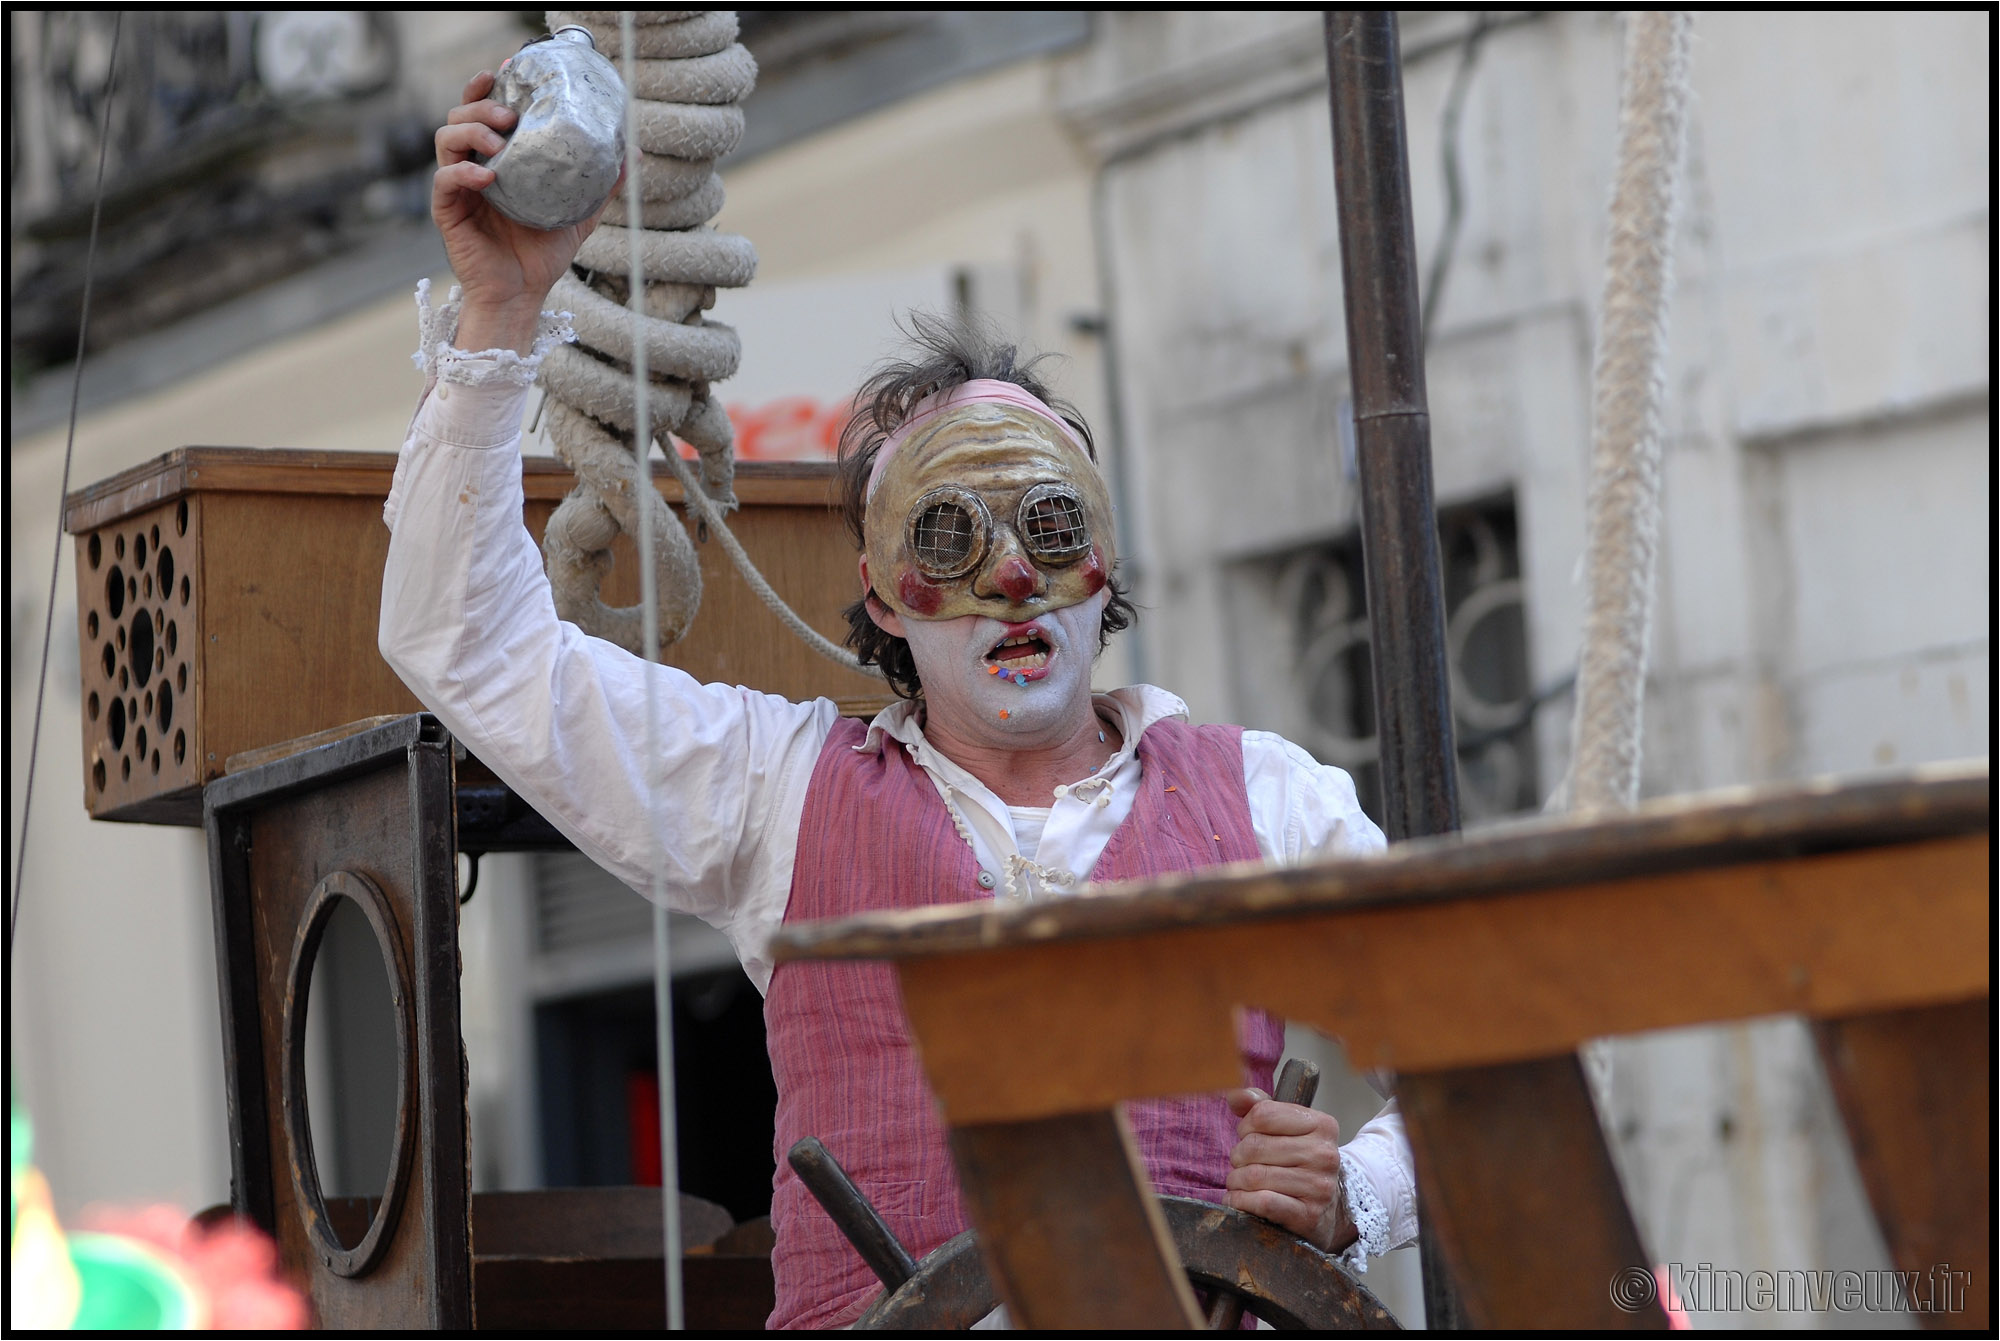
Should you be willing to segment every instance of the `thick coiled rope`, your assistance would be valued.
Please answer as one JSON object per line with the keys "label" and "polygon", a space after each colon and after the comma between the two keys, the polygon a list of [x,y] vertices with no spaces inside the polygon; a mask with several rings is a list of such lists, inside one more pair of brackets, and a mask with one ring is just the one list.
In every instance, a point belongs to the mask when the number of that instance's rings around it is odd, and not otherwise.
{"label": "thick coiled rope", "polygon": [[[766,581],[723,522],[734,507],[732,425],[708,387],[734,373],[742,353],[736,332],[701,315],[714,304],[716,288],[747,285],[758,262],[749,240],[705,227],[724,203],[723,184],[712,163],[739,143],[745,126],[741,102],[755,85],[755,61],[737,39],[737,19],[728,11],[638,11],[632,86],[640,159],[640,251],[650,432],[639,441],[658,439],[685,492],[687,509],[716,537],[748,585],[781,622],[817,652],[848,668],[879,675],[805,622]],[[659,646],[679,640],[700,605],[701,577],[692,544],[655,490],[636,499],[629,452],[636,429],[633,320],[629,309],[630,213],[622,190],[605,209],[602,222],[579,250],[574,269],[551,292],[552,306],[571,313],[580,346],[559,346],[545,358],[540,378],[547,398],[548,434],[579,482],[547,524],[544,552],[558,612],[585,630],[641,654],[644,622],[638,607],[608,608],[598,594],[617,534],[637,535],[640,505],[652,508]],[[551,31],[568,23],[589,27],[600,51],[620,50],[619,11],[547,11]],[[670,445],[669,433],[696,448],[700,478]]]}
{"label": "thick coiled rope", "polygon": [[[708,388],[736,371],[741,345],[733,329],[705,319],[718,287],[744,286],[755,275],[756,257],[750,242],[706,227],[724,200],[714,160],[737,145],[745,124],[740,103],[755,84],[756,63],[737,41],[737,17],[729,11],[638,11],[635,87],[640,150],[649,424],[639,433],[634,412],[632,316],[627,309],[627,206],[620,192],[550,301],[572,314],[580,345],[559,347],[546,357],[541,374],[548,436],[579,482],[547,523],[544,554],[558,612],[586,631],[641,654],[644,637],[639,607],[611,608],[598,595],[617,534],[636,534],[639,506],[652,508],[659,645],[681,638],[701,603],[701,576],[692,541],[656,491],[632,486],[632,442],[660,441],[672,458],[671,434],[692,445],[699,454],[703,515],[734,509],[732,427]],[[600,52],[620,51],[619,11],[547,11],[550,29],[576,23],[590,30]]]}

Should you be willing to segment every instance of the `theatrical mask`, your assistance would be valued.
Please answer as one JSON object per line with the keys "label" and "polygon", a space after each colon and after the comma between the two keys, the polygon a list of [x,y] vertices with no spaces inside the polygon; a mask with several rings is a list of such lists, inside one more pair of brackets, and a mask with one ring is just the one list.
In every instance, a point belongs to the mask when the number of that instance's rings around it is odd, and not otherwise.
{"label": "theatrical mask", "polygon": [[948,409],[903,438],[881,470],[868,503],[864,526],[871,584],[882,601],[905,617],[935,621],[979,614],[1015,624],[1084,601],[1102,589],[1114,567],[1115,553],[1108,489],[1094,462],[1051,421],[1026,408],[1006,403],[973,402]]}

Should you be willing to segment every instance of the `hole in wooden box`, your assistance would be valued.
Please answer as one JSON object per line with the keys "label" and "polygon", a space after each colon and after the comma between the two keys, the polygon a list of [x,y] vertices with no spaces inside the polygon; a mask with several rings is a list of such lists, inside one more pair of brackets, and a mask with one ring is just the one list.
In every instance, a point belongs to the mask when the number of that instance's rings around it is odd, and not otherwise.
{"label": "hole in wooden box", "polygon": [[144,689],[155,668],[154,628],[151,613],[142,610],[136,613],[130,627],[130,665],[138,686]]}

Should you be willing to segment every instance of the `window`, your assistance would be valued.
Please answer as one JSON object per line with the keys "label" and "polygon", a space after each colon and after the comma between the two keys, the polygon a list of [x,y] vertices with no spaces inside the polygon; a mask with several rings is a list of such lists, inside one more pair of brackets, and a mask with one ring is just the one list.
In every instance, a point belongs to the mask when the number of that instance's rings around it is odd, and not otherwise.
{"label": "window", "polygon": [[[1541,796],[1532,729],[1535,709],[1552,694],[1535,694],[1530,677],[1515,508],[1511,496],[1439,509],[1439,530],[1462,819],[1468,825],[1539,806]],[[1251,582],[1267,585],[1267,606],[1276,621],[1291,702],[1271,724],[1325,761],[1352,773],[1363,808],[1381,823],[1380,774],[1368,618],[1359,534],[1252,564]]]}

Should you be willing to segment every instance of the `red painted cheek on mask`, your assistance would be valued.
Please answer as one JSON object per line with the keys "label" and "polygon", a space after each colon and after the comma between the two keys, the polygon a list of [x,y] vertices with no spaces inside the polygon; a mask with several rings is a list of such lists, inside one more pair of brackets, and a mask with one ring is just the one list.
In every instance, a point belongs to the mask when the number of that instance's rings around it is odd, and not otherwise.
{"label": "red painted cheek on mask", "polygon": [[994,584],[1012,601],[1019,603],[1024,602],[1034,595],[1037,585],[1037,576],[1032,566],[1020,556],[1013,556],[1004,561],[994,573]]}
{"label": "red painted cheek on mask", "polygon": [[1105,586],[1107,579],[1101,551],[1094,546],[1081,569],[1081,574],[1087,594],[1093,596]]}
{"label": "red painted cheek on mask", "polygon": [[940,588],[918,573],[908,572],[901,576],[898,583],[898,594],[905,607],[915,614],[922,616],[934,615],[942,603],[944,594]]}

